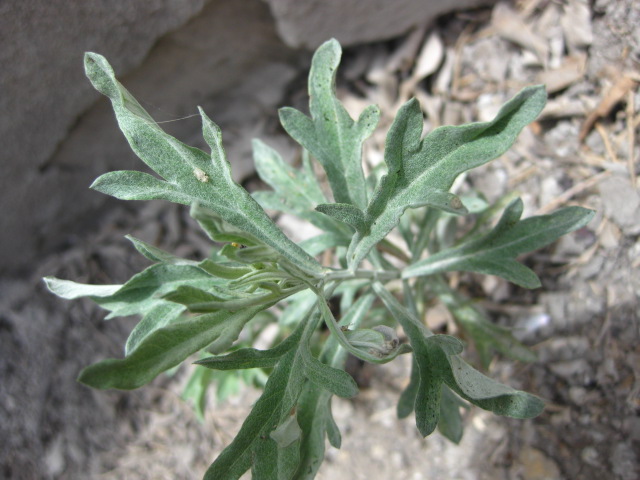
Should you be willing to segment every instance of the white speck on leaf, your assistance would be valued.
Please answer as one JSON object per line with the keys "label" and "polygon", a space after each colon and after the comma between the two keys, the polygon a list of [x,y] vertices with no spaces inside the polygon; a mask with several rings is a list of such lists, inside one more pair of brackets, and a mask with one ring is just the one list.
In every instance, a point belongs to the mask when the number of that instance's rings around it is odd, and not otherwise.
{"label": "white speck on leaf", "polygon": [[194,168],[193,172],[196,177],[200,182],[207,183],[209,180],[209,176],[202,170],[198,168]]}

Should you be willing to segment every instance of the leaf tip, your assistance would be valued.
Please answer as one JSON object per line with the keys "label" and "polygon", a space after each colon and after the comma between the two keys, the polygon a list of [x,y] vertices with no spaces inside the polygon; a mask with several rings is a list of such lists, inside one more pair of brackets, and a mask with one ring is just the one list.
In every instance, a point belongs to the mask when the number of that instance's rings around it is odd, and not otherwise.
{"label": "leaf tip", "polygon": [[84,56],[84,63],[85,73],[96,90],[113,100],[120,98],[120,91],[115,76],[115,72],[104,56],[93,52],[86,52]]}
{"label": "leaf tip", "polygon": [[42,279],[47,289],[53,293],[55,293],[54,286],[55,283],[58,279],[56,277],[50,276],[46,276],[42,278]]}
{"label": "leaf tip", "polygon": [[203,136],[205,140],[211,148],[217,147],[221,144],[222,138],[222,133],[220,127],[208,117],[202,107],[198,106],[198,111],[202,119],[203,129]]}
{"label": "leaf tip", "polygon": [[342,48],[340,43],[336,38],[332,37],[321,45],[318,50],[323,49],[330,49],[337,52],[341,53],[342,52]]}

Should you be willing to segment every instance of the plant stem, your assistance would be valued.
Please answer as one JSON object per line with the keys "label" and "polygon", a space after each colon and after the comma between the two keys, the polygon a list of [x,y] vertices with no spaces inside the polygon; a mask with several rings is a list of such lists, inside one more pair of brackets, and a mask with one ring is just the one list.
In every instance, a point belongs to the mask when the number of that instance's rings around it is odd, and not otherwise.
{"label": "plant stem", "polygon": [[385,282],[400,278],[400,271],[385,271],[363,270],[357,270],[353,272],[348,270],[340,270],[338,271],[333,271],[326,274],[325,281],[341,281],[357,279],[370,279],[374,281]]}

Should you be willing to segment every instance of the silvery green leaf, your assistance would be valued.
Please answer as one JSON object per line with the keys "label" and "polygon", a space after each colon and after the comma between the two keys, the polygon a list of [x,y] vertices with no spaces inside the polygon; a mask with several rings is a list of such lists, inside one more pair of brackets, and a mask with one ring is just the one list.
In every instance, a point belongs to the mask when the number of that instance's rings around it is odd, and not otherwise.
{"label": "silvery green leaf", "polygon": [[515,199],[506,209],[500,220],[494,229],[478,238],[473,239],[453,248],[446,249],[409,266],[403,272],[403,278],[424,275],[429,275],[450,271],[470,271],[499,276],[525,288],[535,288],[540,286],[540,281],[534,272],[515,260],[518,255],[538,249],[551,243],[563,235],[586,225],[594,215],[593,211],[580,207],[566,207],[548,215],[536,216],[521,220],[523,205],[521,199]]}
{"label": "silvery green leaf", "polygon": [[[300,460],[300,447],[301,439],[299,435],[289,439],[292,441],[285,446],[278,445],[279,437],[274,438],[270,435],[268,441],[259,442],[255,444],[252,454],[253,461],[251,467],[252,478],[261,478],[279,480],[287,480],[291,479],[299,464]],[[287,423],[288,428],[295,425],[290,423],[291,415],[281,422]],[[282,428],[282,423],[275,429]],[[300,433],[299,429],[296,433]]]}
{"label": "silvery green leaf", "polygon": [[[209,312],[220,310],[225,310],[225,308],[221,308],[223,303],[230,299],[227,295],[226,298],[222,296],[222,292],[207,290],[190,286],[179,286],[163,296],[163,299],[172,302],[183,305],[192,312],[198,313]],[[215,307],[208,305],[214,303]],[[234,300],[235,298],[230,298]]]}
{"label": "silvery green leaf", "polygon": [[305,387],[300,397],[298,409],[298,422],[303,433],[300,449],[299,464],[295,478],[299,479],[312,480],[317,473],[324,459],[326,438],[327,436],[332,446],[340,448],[341,436],[333,418],[331,410],[331,393],[310,382]]}
{"label": "silvery green leaf", "polygon": [[50,276],[43,279],[47,287],[51,292],[60,297],[68,300],[86,297],[110,297],[123,287],[120,285],[97,285],[83,284]]}
{"label": "silvery green leaf", "polygon": [[157,329],[162,328],[178,320],[185,310],[184,306],[173,303],[158,301],[155,306],[148,310],[131,332],[125,344],[125,355],[129,355],[147,336]]}
{"label": "silvery green leaf", "polygon": [[45,279],[49,288],[56,294],[65,298],[73,298],[88,297],[105,309],[111,312],[106,318],[111,319],[119,316],[138,315],[143,315],[160,303],[166,303],[159,297],[181,286],[187,286],[206,288],[212,288],[216,285],[224,285],[223,280],[213,277],[197,266],[187,265],[155,264],[130,278],[125,284],[116,286],[111,285],[103,286],[85,285],[65,280],[50,278]]}
{"label": "silvery green leaf", "polygon": [[[211,275],[223,279],[234,280],[244,276],[252,271],[248,266],[233,264],[225,264],[223,257],[219,256],[215,260],[207,258],[201,261],[195,261],[181,258],[127,234],[125,237],[132,242],[137,250],[144,256],[150,260],[167,264],[195,266],[200,268]],[[215,281],[216,284],[220,282]]]}
{"label": "silvery green leaf", "polygon": [[325,364],[311,355],[307,345],[305,350],[304,345],[301,351],[304,361],[304,372],[306,377],[317,386],[343,398],[351,398],[358,394],[358,388],[356,383],[350,375],[343,370]]}
{"label": "silvery green leaf", "polygon": [[219,256],[215,260],[207,258],[201,261],[188,260],[174,255],[130,235],[124,236],[133,243],[136,249],[144,256],[151,261],[174,265],[182,265],[195,266],[218,278],[232,280],[237,279],[251,272],[251,268],[241,265],[224,263],[224,259]]}
{"label": "silvery green leaf", "polygon": [[308,175],[306,171],[294,168],[286,163],[278,152],[260,140],[254,139],[252,143],[253,149],[253,156],[257,172],[262,180],[272,187],[275,192],[282,196],[286,196],[288,201],[293,205],[298,205],[302,207],[312,209],[316,204],[326,202],[326,199],[315,176]]}
{"label": "silvery green leaf", "polygon": [[284,108],[280,110],[280,119],[284,129],[322,164],[337,202],[351,204],[363,209],[367,203],[367,189],[362,167],[362,145],[365,139],[370,136],[377,124],[380,114],[377,107],[371,106],[364,110],[357,121],[353,121],[335,95],[335,78],[341,55],[341,48],[337,40],[329,40],[319,47],[313,58],[309,79],[310,112],[311,118],[292,108]]}
{"label": "silvery green leaf", "polygon": [[113,172],[98,178],[91,187],[121,199],[164,199],[188,205],[198,203],[215,212],[226,222],[240,230],[250,234],[272,248],[308,274],[320,275],[322,270],[319,264],[303,250],[285,236],[249,194],[231,178],[230,167],[223,150],[220,130],[200,109],[203,125],[203,136],[211,148],[211,155],[182,143],[164,132],[116,79],[113,70],[104,57],[94,53],[86,53],[85,58],[85,70],[94,87],[110,99],[120,127],[134,152],[162,178],[139,172]]}
{"label": "silvery green leaf", "polygon": [[179,364],[188,357],[209,345],[225,333],[229,325],[248,321],[261,310],[261,306],[233,314],[229,312],[218,312],[193,318],[187,318],[162,328],[157,329],[148,335],[124,359],[107,359],[85,368],[78,378],[80,382],[95,388],[104,389],[112,388],[123,389],[134,389],[146,384],[159,374]]}
{"label": "silvery green leaf", "polygon": [[[257,285],[264,288],[250,293],[209,289],[209,291],[191,286],[181,286],[161,297],[165,300],[183,305],[192,313],[205,313],[223,310],[235,312],[243,309],[261,305],[266,308],[291,295],[300,291],[305,287],[298,286],[282,289],[276,284],[261,283]],[[218,294],[227,294],[224,298]]]}
{"label": "silvery green leaf", "polygon": [[420,373],[418,365],[414,356],[412,360],[412,365],[409,383],[402,392],[398,401],[397,408],[397,415],[400,419],[408,417],[414,410],[420,382]]}
{"label": "silvery green leaf", "polygon": [[234,226],[225,221],[219,214],[197,202],[191,203],[190,213],[191,217],[195,219],[210,239],[216,242],[232,242],[244,245],[256,246],[263,244],[258,239],[244,230]]}
{"label": "silvery green leaf", "polygon": [[285,261],[279,254],[269,247],[263,245],[253,246],[237,245],[227,244],[220,250],[220,254],[233,262],[249,265],[261,264],[263,263],[274,264]]}
{"label": "silvery green leaf", "polygon": [[243,348],[232,352],[226,355],[207,357],[194,363],[210,369],[221,370],[230,370],[254,368],[270,368],[274,367],[282,356],[291,350],[297,347],[305,326],[305,322],[299,322],[295,330],[285,339],[276,346],[267,350],[260,350],[252,348]]}
{"label": "silvery green leaf", "polygon": [[419,378],[414,407],[416,415],[416,422],[418,429],[423,436],[430,435],[440,422],[441,406],[441,392],[443,383],[460,396],[473,404],[497,414],[517,418],[531,418],[539,414],[544,407],[543,400],[525,392],[515,390],[485,376],[466,363],[459,355],[463,349],[462,343],[456,338],[446,335],[434,335],[380,284],[374,283],[374,290],[395,318],[400,323],[408,337],[414,352],[414,357],[418,368]]}
{"label": "silvery green leaf", "polygon": [[[304,384],[304,378],[296,356],[295,348],[281,357],[269,378],[262,394],[243,423],[238,433],[233,440],[222,452],[210,466],[204,476],[204,480],[238,479],[258,460],[256,456],[260,457],[259,463],[263,464],[263,458],[271,458],[270,467],[275,463],[277,471],[277,453],[275,441],[269,437],[270,432],[287,417],[294,406]],[[271,478],[279,478],[270,471]]]}
{"label": "silvery green leaf", "polygon": [[301,440],[302,431],[298,423],[295,412],[286,419],[277,427],[277,428],[270,433],[270,437],[275,441],[279,449],[283,449],[290,446],[293,442]]}
{"label": "silvery green leaf", "polygon": [[[213,354],[219,354],[228,350],[239,337],[244,327],[255,315],[255,314],[248,316],[233,314],[225,323],[224,327],[219,336],[206,347],[206,352]],[[257,313],[273,305],[273,303],[269,304],[263,304],[256,307],[248,307],[236,313],[242,314],[244,312],[255,312]]]}
{"label": "silvery green leaf", "polygon": [[299,204],[295,204],[289,200],[289,198],[281,195],[276,192],[263,190],[264,191],[257,191],[252,193],[253,198],[266,210],[276,211],[291,214],[307,221],[318,228],[327,232],[334,232],[339,233],[346,239],[347,245],[351,237],[351,232],[346,228],[334,220],[314,210],[315,205],[310,208]]}
{"label": "silvery green leaf", "polygon": [[361,232],[365,232],[366,228],[364,213],[358,208],[350,204],[338,203],[334,203],[332,204],[322,204],[317,206],[316,210],[334,219],[344,223],[352,227],[356,231]]}
{"label": "silvery green leaf", "polygon": [[124,284],[120,290],[110,297],[92,298],[98,305],[112,312],[105,318],[109,319],[121,316],[144,314],[160,302],[164,302],[161,297],[165,294],[183,286],[210,288],[223,284],[221,280],[211,276],[199,268],[192,266],[161,264],[156,264],[149,267],[142,272],[133,276]]}
{"label": "silvery green leaf", "polygon": [[458,444],[462,438],[463,430],[462,417],[460,413],[460,408],[469,408],[468,405],[449,389],[446,385],[442,384],[442,388],[440,410],[440,416],[438,424],[438,429],[440,433],[454,443]]}
{"label": "silvery green leaf", "polygon": [[[324,458],[325,450],[325,434],[330,444],[336,448],[340,448],[341,442],[341,435],[331,412],[331,393],[310,381],[305,387],[300,397],[298,408],[298,418],[299,424],[303,431],[303,436],[300,451],[300,464],[296,473],[296,478],[312,480],[318,471]],[[361,297],[353,303],[350,308],[345,308],[339,325],[357,328],[364,319],[374,299],[374,295],[368,294]],[[347,355],[347,351],[338,347],[339,343],[335,336],[331,336],[326,342],[320,357],[323,362],[335,368],[343,368]]]}
{"label": "silvery green leaf", "polygon": [[461,126],[446,126],[437,128],[422,139],[423,117],[417,100],[412,99],[402,106],[387,135],[385,157],[388,172],[382,179],[365,211],[366,229],[356,234],[349,249],[348,260],[350,268],[354,269],[367,254],[373,246],[382,240],[399,222],[401,216],[407,208],[414,208],[427,205],[454,213],[466,213],[465,209],[460,199],[449,191],[457,176],[467,170],[482,165],[504,153],[513,143],[522,128],[535,119],[542,109],[546,101],[545,87],[537,86],[524,89],[504,105],[492,121]]}
{"label": "silvery green leaf", "polygon": [[343,236],[348,243],[352,233],[341,224],[315,211],[315,206],[328,202],[321,189],[316,178],[306,164],[300,169],[294,168],[287,164],[277,152],[259,140],[253,140],[253,147],[254,159],[257,171],[262,180],[272,187],[274,191],[262,191],[254,192],[253,196],[263,208],[292,214],[308,221],[322,230]]}
{"label": "silvery green leaf", "polygon": [[232,264],[225,264],[220,261],[213,261],[209,259],[206,259],[198,263],[198,266],[205,271],[210,274],[221,279],[232,280],[238,279],[251,272],[251,269],[244,265]]}
{"label": "silvery green leaf", "polygon": [[175,265],[185,265],[198,266],[199,262],[194,261],[181,258],[174,255],[150,244],[134,237],[130,235],[124,235],[134,246],[138,252],[148,259],[155,262],[164,263]]}
{"label": "silvery green leaf", "polygon": [[306,383],[304,374],[306,361],[304,352],[308,349],[308,343],[319,322],[319,315],[311,314],[302,321],[304,329],[298,343],[290,350],[280,357],[266,384],[262,395],[255,404],[233,441],[226,447],[209,468],[205,475],[204,480],[239,479],[250,467],[255,478],[291,478],[298,467],[300,459],[300,449],[297,441],[284,449],[278,449],[276,441],[270,437],[271,432],[288,419],[295,410],[300,395]]}

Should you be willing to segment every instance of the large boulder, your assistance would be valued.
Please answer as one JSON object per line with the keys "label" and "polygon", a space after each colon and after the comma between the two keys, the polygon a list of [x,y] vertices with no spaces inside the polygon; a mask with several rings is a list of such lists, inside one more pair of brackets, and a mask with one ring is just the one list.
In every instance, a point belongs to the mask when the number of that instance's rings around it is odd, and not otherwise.
{"label": "large boulder", "polygon": [[[197,113],[196,105],[202,105],[214,120],[222,113],[218,107],[229,103],[226,93],[245,84],[245,90],[267,89],[291,79],[292,51],[278,38],[267,6],[259,0],[172,1],[152,0],[143,2],[115,1],[50,2],[42,0],[23,0],[19,2],[8,2],[0,19],[0,29],[3,33],[2,64],[11,67],[0,69],[1,106],[0,135],[2,139],[3,174],[0,178],[0,203],[3,207],[0,242],[0,268],[5,272],[25,271],[37,255],[60,247],[82,232],[83,225],[97,217],[97,210],[106,200],[105,196],[87,189],[92,179],[110,169],[141,168],[118,129],[108,102],[93,90],[83,71],[83,52],[92,50],[106,56],[125,85],[159,121],[172,120]],[[201,129],[198,119],[192,118],[162,125],[184,141],[193,141]],[[251,91],[245,99],[246,118],[251,118],[251,108],[262,99],[258,92]],[[225,98],[215,97],[225,91]]]}
{"label": "large boulder", "polygon": [[455,2],[443,0],[329,0],[265,0],[269,3],[277,25],[278,31],[286,43],[293,47],[315,48],[325,40],[333,37],[339,40],[342,45],[351,45],[394,38],[406,32],[413,27],[430,22],[438,16],[451,11],[465,9],[493,3],[492,0],[459,0]]}

